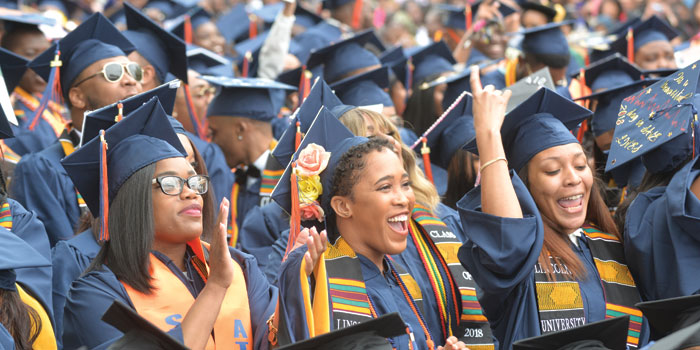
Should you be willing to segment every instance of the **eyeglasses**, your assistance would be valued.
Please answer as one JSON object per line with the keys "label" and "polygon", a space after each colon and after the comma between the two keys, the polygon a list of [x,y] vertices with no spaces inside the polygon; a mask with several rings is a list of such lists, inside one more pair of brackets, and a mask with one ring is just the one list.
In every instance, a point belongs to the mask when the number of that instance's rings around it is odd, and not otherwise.
{"label": "eyeglasses", "polygon": [[216,92],[216,88],[212,86],[200,86],[196,92],[195,91],[195,96],[198,97],[202,97],[214,95]]}
{"label": "eyeglasses", "polygon": [[123,77],[125,72],[137,81],[140,82],[143,77],[143,72],[142,68],[138,63],[132,62],[125,63],[115,62],[109,62],[104,65],[102,70],[90,76],[85,78],[73,86],[76,87],[90,79],[102,74],[107,81],[111,83],[118,83]]}
{"label": "eyeglasses", "polygon": [[203,195],[208,191],[209,181],[209,177],[205,175],[195,175],[191,176],[186,179],[173,175],[164,176],[158,177],[152,180],[152,184],[158,184],[164,194],[169,195],[176,196],[181,194],[185,184],[198,195]]}

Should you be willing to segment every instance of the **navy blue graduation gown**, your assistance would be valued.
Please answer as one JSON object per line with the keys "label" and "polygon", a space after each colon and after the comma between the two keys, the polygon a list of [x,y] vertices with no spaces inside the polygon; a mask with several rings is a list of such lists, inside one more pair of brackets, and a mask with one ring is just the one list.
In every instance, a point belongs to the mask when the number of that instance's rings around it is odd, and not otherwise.
{"label": "navy blue graduation gown", "polygon": [[[439,195],[444,196],[446,192],[447,188],[448,178],[448,172],[443,168],[431,162],[431,168],[433,179],[433,183],[436,188]],[[416,160],[418,165],[425,174],[425,169],[423,159],[417,156]]]}
{"label": "navy blue graduation gown", "polygon": [[37,216],[44,224],[51,246],[55,245],[57,241],[72,237],[81,214],[74,185],[59,161],[65,156],[61,144],[57,141],[41,152],[30,154],[22,158],[15,169],[11,189],[12,196],[26,208],[35,212]]}
{"label": "navy blue graduation gown", "polygon": [[654,188],[637,196],[629,207],[626,218],[624,235],[625,256],[630,269],[644,300],[654,300],[696,294],[700,293],[700,279],[698,273],[700,266],[700,201],[690,190],[691,184],[700,173],[700,163],[697,158],[687,164],[674,175],[668,186]]}
{"label": "navy blue graduation gown", "polygon": [[261,207],[257,206],[252,208],[247,212],[242,225],[239,231],[239,239],[240,249],[249,254],[255,256],[262,271],[266,271],[266,267],[269,262],[267,257],[270,255],[273,245],[285,229],[289,229],[289,217],[278,204],[271,202]]}
{"label": "navy blue graduation gown", "polygon": [[[542,220],[535,203],[525,186],[515,173],[511,172],[512,182],[519,200],[523,215],[522,219],[497,217],[480,211],[481,199],[481,186],[477,187],[468,193],[457,204],[467,237],[458,254],[460,261],[471,274],[481,289],[478,295],[479,301],[496,337],[504,349],[510,349],[514,341],[541,335],[535,284],[535,266],[542,248],[544,235]],[[578,239],[578,247],[571,245],[586,268],[588,275],[587,279],[578,281],[583,301],[584,313],[587,323],[603,320],[606,312],[604,294],[598,273],[587,245],[586,238],[583,236]],[[648,337],[648,328],[644,322],[639,343],[643,345]]]}
{"label": "navy blue graduation gown", "polygon": [[[26,242],[49,261],[51,257],[49,241],[44,226],[34,213],[26,210],[23,206],[14,200],[7,198],[12,216],[12,228],[11,232]],[[16,269],[17,281],[36,299],[41,303],[50,318],[54,322],[51,291],[51,285],[52,271],[50,266],[40,267]]]}
{"label": "navy blue graduation gown", "polygon": [[194,134],[186,131],[186,136],[190,139],[201,155],[205,162],[210,181],[211,189],[214,193],[215,205],[217,209],[219,204],[224,197],[229,198],[234,177],[226,162],[224,154],[218,145],[204,141]]}
{"label": "navy blue graduation gown", "polygon": [[[74,349],[84,345],[91,349],[105,349],[123,334],[111,326],[101,321],[101,317],[114,300],[118,300],[130,306],[134,307],[126,291],[121,283],[111,271],[105,265],[102,270],[92,271],[76,280],[72,285],[65,309],[63,343],[66,348]],[[250,312],[254,349],[268,349],[267,320],[274,313],[278,296],[277,288],[269,284],[260,271],[254,258],[235,249],[230,247],[232,257],[242,268],[246,281]],[[195,295],[202,291],[203,284],[195,282],[186,283],[187,279],[171,261],[167,261],[166,265],[177,275],[190,290],[194,289]],[[183,343],[182,327],[179,323],[167,332],[176,339]],[[161,254],[155,254],[162,260],[168,259]],[[188,275],[198,277],[193,269]]]}
{"label": "navy blue graduation gown", "polygon": [[15,105],[16,109],[20,110],[24,113],[22,118],[18,118],[18,126],[10,124],[12,130],[14,134],[14,138],[6,139],[5,142],[14,152],[21,156],[30,153],[38,152],[48,147],[57,140],[57,136],[52,126],[44,118],[39,118],[34,129],[30,131],[28,127],[35,115],[34,111],[23,103],[19,101]]}
{"label": "navy blue graduation gown", "polygon": [[14,339],[13,338],[6,328],[1,324],[0,325],[0,348],[3,349],[15,349]]}
{"label": "navy blue graduation gown", "polygon": [[92,230],[87,230],[67,240],[59,241],[52,250],[52,256],[53,278],[52,290],[53,306],[55,318],[55,332],[59,348],[63,347],[62,346],[63,322],[64,308],[72,282],[78,279],[91,263],[98,253],[101,247],[95,239]]}
{"label": "navy blue graduation gown", "polygon": [[[258,207],[260,202],[260,192],[261,178],[256,178],[254,182],[249,186],[240,189],[239,191],[237,203],[238,207],[237,215],[236,219],[238,227],[241,228],[247,215],[247,213],[255,207]],[[229,193],[226,197],[230,197]]]}

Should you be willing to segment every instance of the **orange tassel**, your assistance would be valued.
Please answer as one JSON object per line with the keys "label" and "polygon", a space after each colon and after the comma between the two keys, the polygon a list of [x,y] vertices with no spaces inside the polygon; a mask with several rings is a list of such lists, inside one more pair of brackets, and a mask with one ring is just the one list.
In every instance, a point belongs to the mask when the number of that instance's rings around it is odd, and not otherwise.
{"label": "orange tassel", "polygon": [[302,134],[300,128],[300,123],[298,120],[296,123],[295,146],[295,152],[299,148],[302,137]]}
{"label": "orange tassel", "polygon": [[108,219],[109,217],[108,180],[107,159],[107,152],[108,146],[104,136],[105,136],[104,130],[100,130],[101,151],[100,156],[100,175],[101,189],[100,199],[101,203],[100,208],[101,228],[99,237],[101,241],[109,241]]}
{"label": "orange tassel", "polygon": [[203,123],[201,123],[199,117],[196,113],[196,111],[194,108],[193,100],[191,94],[188,84],[184,84],[185,97],[188,110],[192,124],[199,138],[203,140],[208,141],[206,138],[206,131],[208,127]]}
{"label": "orange tassel", "polygon": [[430,149],[427,145],[427,138],[423,136],[422,141],[423,145],[421,149],[422,158],[423,158],[425,172],[426,176],[430,182],[434,184],[434,182],[432,174],[430,158]]}
{"label": "orange tassel", "polygon": [[584,54],[584,63],[587,68],[590,64],[590,58],[589,54],[588,49],[585,49]]}
{"label": "orange tassel", "polygon": [[627,37],[627,57],[630,62],[634,62],[634,36],[632,27],[631,26],[628,30]]}
{"label": "orange tassel", "polygon": [[437,30],[434,35],[433,41],[437,42],[441,41],[443,36],[443,32],[441,30]]}
{"label": "orange tassel", "polygon": [[293,162],[291,167],[292,171],[291,176],[291,201],[290,230],[289,237],[284,259],[282,260],[286,260],[287,255],[290,253],[295,244],[297,239],[300,232],[300,217],[301,215],[300,210],[300,206],[298,190],[298,185],[296,173],[296,162]]}
{"label": "orange tassel", "polygon": [[115,118],[115,122],[120,122],[123,118],[123,105],[120,101],[117,105],[118,109],[118,113],[116,117]]}
{"label": "orange tassel", "polygon": [[585,133],[588,129],[588,125],[587,120],[584,120],[581,124],[580,128],[579,128],[577,136],[577,140],[581,143],[583,139]]}
{"label": "orange tassel", "polygon": [[309,70],[304,70],[303,73],[304,78],[303,79],[303,99],[299,102],[301,102],[307,98],[310,92],[311,84],[312,74]]}
{"label": "orange tassel", "polygon": [[244,56],[242,68],[242,77],[247,78],[248,76],[249,70],[249,66],[252,59],[252,55],[250,51],[247,51]]}
{"label": "orange tassel", "polygon": [[192,32],[191,19],[190,17],[187,13],[184,17],[184,39],[185,43],[190,44],[192,43]]}
{"label": "orange tassel", "polygon": [[257,18],[258,17],[253,14],[249,14],[249,39],[254,39],[257,35]]}
{"label": "orange tassel", "polygon": [[472,9],[470,4],[466,4],[465,9],[465,30],[467,31],[471,29],[472,25]]}
{"label": "orange tassel", "polygon": [[230,221],[229,223],[230,227],[229,234],[230,232],[229,246],[235,247],[237,243],[238,229],[236,219],[237,221],[237,198],[239,194],[240,187],[239,184],[234,182],[231,193],[230,198]]}
{"label": "orange tassel", "polygon": [[352,21],[352,25],[353,29],[358,30],[360,29],[361,23],[361,19],[363,4],[363,0],[356,0],[355,3],[353,10]]}

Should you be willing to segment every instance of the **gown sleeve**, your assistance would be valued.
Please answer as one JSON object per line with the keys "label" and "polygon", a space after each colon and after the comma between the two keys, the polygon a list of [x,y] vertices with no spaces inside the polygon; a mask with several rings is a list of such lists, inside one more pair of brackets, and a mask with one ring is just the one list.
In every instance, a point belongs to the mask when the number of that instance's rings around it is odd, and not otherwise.
{"label": "gown sleeve", "polygon": [[268,279],[273,282],[273,283],[277,281],[278,275],[280,272],[280,267],[282,264],[282,260],[285,253],[288,242],[289,236],[289,229],[285,229],[282,233],[278,239],[272,244],[270,252],[267,258],[267,261],[264,272]]}
{"label": "gown sleeve", "polygon": [[289,218],[279,206],[275,203],[269,203],[261,207],[255,206],[247,213],[239,233],[240,249],[256,257],[259,267],[264,272],[267,264],[267,259],[274,243],[280,236],[282,231],[288,227]]}
{"label": "gown sleeve", "polygon": [[300,341],[309,338],[309,333],[307,327],[306,314],[304,301],[304,297],[301,287],[301,278],[307,278],[301,275],[301,266],[304,255],[308,249],[304,246],[293,250],[282,264],[280,270],[277,284],[280,292],[279,309],[279,331],[278,333],[279,345],[284,345]]}

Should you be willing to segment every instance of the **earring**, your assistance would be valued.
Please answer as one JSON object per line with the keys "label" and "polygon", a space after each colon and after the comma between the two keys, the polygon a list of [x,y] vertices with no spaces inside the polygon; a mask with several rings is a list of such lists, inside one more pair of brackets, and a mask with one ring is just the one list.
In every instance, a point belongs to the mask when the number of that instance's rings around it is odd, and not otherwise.
{"label": "earring", "polygon": [[239,136],[237,137],[239,141],[242,141],[243,137],[241,135],[237,135]]}

